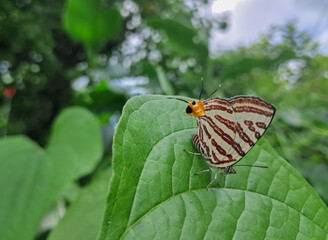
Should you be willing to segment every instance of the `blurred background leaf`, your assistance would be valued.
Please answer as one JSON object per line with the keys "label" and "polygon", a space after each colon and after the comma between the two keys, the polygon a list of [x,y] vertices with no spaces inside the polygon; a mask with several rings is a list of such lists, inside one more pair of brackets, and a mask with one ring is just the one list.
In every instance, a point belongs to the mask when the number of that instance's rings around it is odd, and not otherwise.
{"label": "blurred background leaf", "polygon": [[69,0],[67,4],[66,10],[64,14],[64,26],[66,31],[70,34],[72,38],[82,42],[87,46],[93,45],[98,46],[103,44],[110,40],[114,40],[118,35],[121,30],[122,26],[122,19],[120,14],[118,10],[114,8],[110,8],[106,9],[102,4],[102,0],[93,0],[95,1],[87,0]]}
{"label": "blurred background leaf", "polygon": [[102,0],[68,0],[66,11],[64,13],[64,27],[71,37],[72,38],[84,44],[89,60],[89,64],[96,65],[98,53],[104,44],[109,41],[117,38],[122,28],[122,18],[119,11],[115,8],[111,8],[105,7]]}
{"label": "blurred background leaf", "polygon": [[186,57],[194,55],[194,56],[198,56],[203,59],[207,59],[206,58],[208,54],[208,49],[205,42],[204,44],[200,43],[196,43],[197,31],[194,29],[171,19],[160,19],[156,20],[151,20],[147,22],[149,26],[155,29],[164,31],[167,37],[167,41],[164,41],[164,46],[166,46],[173,50],[174,53],[182,57]]}
{"label": "blurred background leaf", "polygon": [[100,132],[100,126],[98,120],[86,110],[79,108],[72,108],[64,111],[57,119],[53,129],[50,142],[46,149],[42,149],[34,142],[25,137],[19,136],[0,139],[0,191],[3,196],[0,201],[0,206],[1,214],[0,218],[1,226],[0,225],[1,237],[4,239],[32,239],[37,232],[41,220],[52,204],[54,204],[68,184],[90,173],[101,159],[102,152],[102,146]]}
{"label": "blurred background leaf", "polygon": [[98,173],[90,184],[90,185],[85,188],[78,197],[77,199],[67,212],[56,228],[51,234],[48,239],[51,240],[79,239],[81,240],[86,239],[84,240],[96,239],[99,229],[100,229],[106,205],[105,206],[108,187],[108,180],[110,177],[110,173],[109,169],[107,169]]}

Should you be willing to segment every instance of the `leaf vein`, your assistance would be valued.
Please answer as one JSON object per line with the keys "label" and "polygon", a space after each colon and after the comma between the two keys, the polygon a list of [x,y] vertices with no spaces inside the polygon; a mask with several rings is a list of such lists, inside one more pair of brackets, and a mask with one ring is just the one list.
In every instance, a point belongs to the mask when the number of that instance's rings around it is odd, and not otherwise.
{"label": "leaf vein", "polygon": [[[245,189],[240,189],[230,188],[224,187],[226,188],[212,188],[212,190],[216,189],[217,190],[228,190],[237,191],[248,192],[254,194],[258,194],[265,197],[269,198],[287,206],[289,208],[295,211],[301,215],[308,219],[312,222],[318,227],[324,231],[326,230],[324,229],[313,220],[308,217],[298,210],[294,208],[286,203],[281,201],[281,200],[269,196],[264,194],[253,191],[252,191]],[[124,237],[128,232],[131,229],[145,217],[146,217],[146,215],[154,210],[162,204],[168,201],[173,198],[186,193],[191,192],[198,191],[202,191],[205,189],[203,188],[198,188],[200,189],[187,190],[189,191],[182,192],[176,195],[174,195],[168,198],[156,205],[150,209],[140,217],[140,218],[127,228],[126,229],[126,230],[122,235],[120,239],[123,239]]]}

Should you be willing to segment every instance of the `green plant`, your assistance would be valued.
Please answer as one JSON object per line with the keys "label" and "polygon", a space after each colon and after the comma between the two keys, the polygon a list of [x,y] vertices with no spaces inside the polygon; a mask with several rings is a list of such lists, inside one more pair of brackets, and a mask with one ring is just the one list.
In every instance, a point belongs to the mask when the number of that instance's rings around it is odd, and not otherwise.
{"label": "green plant", "polygon": [[141,96],[129,100],[125,107],[114,138],[113,153],[113,174],[102,228],[98,240],[111,239],[176,239],[180,238],[189,239],[265,239],[326,239],[328,230],[328,209],[314,190],[296,170],[277,154],[265,140],[261,140],[245,157],[242,161],[247,164],[269,165],[269,169],[237,168],[237,175],[220,176],[210,191],[205,190],[212,176],[208,175],[193,176],[195,172],[206,169],[207,165],[203,159],[186,154],[183,149],[194,151],[191,142],[191,135],[198,131],[194,118],[184,115],[185,104],[159,96]]}
{"label": "green plant", "polygon": [[67,8],[64,14],[64,24],[65,30],[69,33],[71,37],[77,41],[82,42],[87,52],[89,58],[89,63],[92,65],[96,65],[97,54],[106,42],[116,39],[122,28],[122,18],[119,11],[115,8],[105,8],[102,0],[93,0],[95,1],[85,0],[80,1],[70,0],[67,3]]}
{"label": "green plant", "polygon": [[83,239],[88,240],[95,239],[98,233],[104,213],[105,209],[105,205],[109,180],[110,178],[110,168],[99,172],[95,177],[91,184],[87,186],[69,208],[64,217],[51,233],[47,239],[50,240],[76,239],[83,240]]}
{"label": "green plant", "polygon": [[42,219],[49,209],[61,196],[65,188],[69,184],[92,171],[101,158],[103,152],[100,131],[100,125],[97,119],[88,111],[78,107],[65,110],[57,119],[52,131],[49,143],[45,149],[40,148],[36,143],[25,137],[19,136],[4,138],[0,140],[0,189],[1,193],[0,204],[0,239],[10,240],[25,239],[33,239],[38,229]]}
{"label": "green plant", "polygon": [[[237,174],[224,177],[220,175],[209,191],[205,190],[212,177],[209,173],[194,177],[194,173],[207,168],[207,164],[202,158],[186,154],[183,149],[194,151],[191,141],[191,135],[197,132],[195,119],[184,114],[185,104],[162,96],[149,96],[132,97],[126,104],[114,138],[113,153],[113,166],[103,171],[97,171],[90,185],[84,188],[76,199],[66,199],[70,204],[66,214],[49,236],[48,240],[67,239],[135,239],[136,237],[144,239],[164,238],[215,239],[249,238],[260,239],[326,239],[328,235],[328,208],[314,190],[297,171],[276,153],[266,140],[261,140],[242,160],[243,164],[253,164],[268,165],[270,169],[262,169],[242,167],[236,168]],[[49,143],[44,150],[25,137],[8,137],[0,141],[0,190],[3,196],[0,200],[0,225],[1,239],[32,239],[35,235],[42,219],[52,205],[57,201],[65,198],[65,189],[76,180],[94,171],[95,165],[99,162],[102,152],[99,123],[93,115],[81,108],[72,108],[64,111],[56,120]],[[110,188],[106,203],[107,186],[110,181]],[[274,134],[271,127],[265,135]]]}

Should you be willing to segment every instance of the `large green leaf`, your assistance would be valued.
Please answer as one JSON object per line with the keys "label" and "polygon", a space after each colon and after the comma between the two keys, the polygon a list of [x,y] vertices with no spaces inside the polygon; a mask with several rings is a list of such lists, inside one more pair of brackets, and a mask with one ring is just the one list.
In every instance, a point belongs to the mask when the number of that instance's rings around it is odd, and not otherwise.
{"label": "large green leaf", "polygon": [[191,142],[191,135],[197,132],[195,119],[184,114],[186,104],[176,100],[166,99],[160,96],[144,96],[131,99],[126,105],[114,138],[113,153],[113,173],[103,225],[99,239],[179,239],[265,239],[326,239],[328,228],[328,208],[302,176],[274,151],[266,141],[262,140],[242,160],[243,164],[269,165],[269,169],[242,167],[236,168],[237,174],[219,177],[209,192],[205,189],[211,178],[210,174],[194,175],[194,173],[208,167],[203,159],[185,153],[183,149],[194,151]]}
{"label": "large green leaf", "polygon": [[81,108],[72,108],[64,111],[57,119],[53,129],[50,142],[46,149],[40,148],[36,143],[22,136],[10,137],[0,140],[0,190],[1,194],[0,203],[0,227],[1,239],[10,240],[18,240],[33,239],[42,218],[51,205],[56,200],[67,184],[91,171],[100,159],[102,152],[102,144],[100,132],[100,126],[96,118],[89,112]]}
{"label": "large green leaf", "polygon": [[50,236],[47,240],[89,240],[96,239],[98,231],[101,226],[101,222],[105,209],[106,205],[106,198],[108,187],[108,180],[110,177],[110,171],[106,170],[99,173],[92,182],[89,186],[84,189],[76,201],[72,204],[66,213],[64,217],[59,223],[57,227],[52,231]]}

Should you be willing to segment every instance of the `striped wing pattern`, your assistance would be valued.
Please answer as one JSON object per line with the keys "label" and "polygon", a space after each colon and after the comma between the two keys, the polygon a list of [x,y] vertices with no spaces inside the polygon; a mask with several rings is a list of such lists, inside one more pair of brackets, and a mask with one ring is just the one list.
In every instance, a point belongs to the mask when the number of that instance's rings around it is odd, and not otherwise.
{"label": "striped wing pattern", "polygon": [[256,97],[246,96],[239,96],[229,99],[215,98],[203,101],[206,115],[198,118],[198,135],[193,136],[193,141],[196,147],[210,162],[214,166],[221,168],[229,167],[237,162],[251,149],[264,133],[269,126],[273,118],[275,111],[275,107],[264,100]]}

